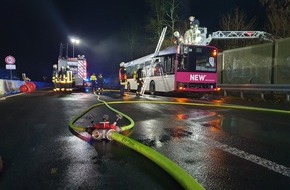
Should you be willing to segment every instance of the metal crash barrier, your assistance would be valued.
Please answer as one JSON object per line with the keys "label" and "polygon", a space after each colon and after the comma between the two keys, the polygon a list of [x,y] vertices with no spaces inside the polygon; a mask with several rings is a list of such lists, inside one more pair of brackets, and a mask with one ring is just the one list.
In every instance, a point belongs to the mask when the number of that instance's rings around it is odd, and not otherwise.
{"label": "metal crash barrier", "polygon": [[254,93],[259,93],[262,100],[265,100],[265,93],[284,93],[288,102],[290,101],[290,85],[288,84],[219,84],[218,86],[224,94],[224,96],[227,96],[229,91],[236,91],[240,92],[240,96],[243,100],[244,98],[244,94],[245,92]]}

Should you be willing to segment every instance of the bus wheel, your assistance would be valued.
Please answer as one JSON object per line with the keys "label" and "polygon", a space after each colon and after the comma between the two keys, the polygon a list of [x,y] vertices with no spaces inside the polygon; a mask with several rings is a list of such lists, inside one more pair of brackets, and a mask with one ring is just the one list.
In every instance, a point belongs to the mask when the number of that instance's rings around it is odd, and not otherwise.
{"label": "bus wheel", "polygon": [[131,91],[130,84],[128,81],[127,86],[127,92],[130,92]]}
{"label": "bus wheel", "polygon": [[153,81],[149,83],[151,84],[150,85],[149,90],[151,95],[154,95],[155,93],[155,82]]}

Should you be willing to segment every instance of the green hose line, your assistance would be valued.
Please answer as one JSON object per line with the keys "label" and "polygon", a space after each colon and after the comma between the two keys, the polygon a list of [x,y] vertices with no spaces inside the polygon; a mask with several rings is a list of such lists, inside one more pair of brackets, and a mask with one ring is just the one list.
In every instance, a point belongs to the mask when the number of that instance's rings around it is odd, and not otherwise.
{"label": "green hose line", "polygon": [[101,101],[99,97],[98,96],[98,100],[106,105],[107,107],[108,108],[114,112],[119,114],[126,118],[130,123],[129,125],[121,127],[121,130],[124,131],[128,130],[134,127],[135,123],[133,119],[132,119],[127,115],[113,108],[106,102],[102,100]]}
{"label": "green hose line", "polygon": [[130,123],[129,125],[123,126],[121,127],[122,131],[125,131],[130,129],[134,127],[135,123],[134,120],[125,114],[115,109],[110,106],[105,102],[100,100],[103,103],[96,104],[90,107],[83,112],[79,115],[69,122],[69,126],[73,129],[80,132],[84,132],[85,130],[85,128],[83,127],[74,125],[75,122],[84,115],[91,110],[97,107],[102,105],[106,105],[109,109],[116,113],[117,113],[121,115],[129,121]]}
{"label": "green hose line", "polygon": [[111,135],[112,139],[120,143],[125,145],[130,148],[142,154],[154,162],[158,165],[173,177],[184,189],[191,190],[203,190],[204,188],[190,175],[180,167],[172,161],[156,151],[147,146],[144,145],[134,140],[127,137],[116,132],[112,132]]}
{"label": "green hose line", "polygon": [[88,112],[94,108],[99,106],[104,104],[102,103],[98,103],[100,104],[96,104],[92,106],[87,109],[82,113],[71,120],[69,123],[70,128],[71,128],[77,131],[84,132],[85,130],[85,128],[83,127],[74,125],[75,122],[84,115]]}
{"label": "green hose line", "polygon": [[94,108],[105,104],[108,108],[117,113],[121,115],[130,121],[130,124],[126,126],[121,127],[122,131],[124,131],[133,128],[135,124],[133,119],[130,118],[130,117],[123,113],[111,107],[109,104],[130,104],[128,103],[134,104],[138,103],[165,104],[184,105],[194,106],[213,107],[229,108],[234,109],[240,109],[256,111],[275,112],[277,113],[290,114],[290,111],[286,110],[271,109],[265,108],[252,107],[248,106],[230,105],[231,104],[225,105],[208,104],[202,103],[195,103],[175,102],[155,101],[126,101],[106,102],[99,99],[102,103],[93,105],[82,113],[82,114],[72,120],[69,124],[71,128],[80,131],[84,131],[84,128],[82,127],[75,126],[74,123],[81,117],[88,112]]}
{"label": "green hose line", "polygon": [[[140,153],[148,158],[154,162],[158,165],[173,177],[184,189],[197,190],[204,189],[193,177],[180,167],[172,161],[164,156],[153,149],[142,144],[130,138],[116,132],[113,132],[110,134],[112,139]],[[98,99],[101,103],[93,105],[71,121],[69,122],[69,126],[73,129],[79,131],[85,131],[84,127],[73,125],[76,121],[88,112],[94,108],[105,104],[107,108],[120,115],[127,119],[130,123],[129,125],[121,127],[122,131],[128,130],[134,127],[135,123],[133,119],[132,119],[127,115],[111,107],[110,105],[115,104],[135,104],[139,103],[156,104],[161,104],[184,105],[193,106],[214,107],[249,110],[256,111],[274,112],[288,114],[290,113],[290,111],[284,110],[273,109],[245,106],[233,105],[229,104],[223,105],[218,104],[200,103],[173,102],[159,101],[124,101],[106,102],[102,100],[101,101],[98,95]]]}

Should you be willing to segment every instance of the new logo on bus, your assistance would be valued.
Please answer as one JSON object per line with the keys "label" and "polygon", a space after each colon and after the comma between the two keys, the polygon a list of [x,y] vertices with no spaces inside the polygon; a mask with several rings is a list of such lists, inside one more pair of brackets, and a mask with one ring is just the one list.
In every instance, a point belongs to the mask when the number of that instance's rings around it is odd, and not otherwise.
{"label": "new logo on bus", "polygon": [[192,74],[190,76],[190,81],[204,81],[206,76],[206,75]]}

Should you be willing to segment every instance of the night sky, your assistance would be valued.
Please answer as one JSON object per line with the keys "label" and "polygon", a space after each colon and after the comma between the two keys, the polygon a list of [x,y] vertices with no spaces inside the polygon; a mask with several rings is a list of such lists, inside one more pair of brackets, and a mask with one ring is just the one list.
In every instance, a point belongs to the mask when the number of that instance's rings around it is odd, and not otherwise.
{"label": "night sky", "polygon": [[[35,0],[1,0],[0,4],[1,8],[0,14],[1,30],[0,53],[0,68],[5,69],[5,57],[12,54],[16,59],[16,64],[17,72],[20,76],[22,72],[26,73],[28,77],[35,81],[42,81],[44,75],[50,79],[52,71],[52,65],[57,63],[60,47],[60,43],[69,43],[69,57],[72,57],[72,46],[70,42],[70,37],[78,37],[82,42],[75,47],[74,55],[82,54],[86,56],[88,63],[88,73],[98,73],[102,72],[105,76],[117,72],[117,65],[123,61],[129,61],[125,54],[124,47],[124,33],[133,23],[141,28],[145,26],[150,10],[149,5],[143,0]],[[208,33],[219,30],[219,23],[221,15],[226,14],[235,7],[239,7],[249,15],[249,18],[256,15],[258,24],[262,26],[262,21],[265,17],[263,10],[258,0],[244,1],[246,0],[222,0],[218,1],[208,0],[199,1],[195,0],[181,0],[183,4],[183,12],[180,16],[186,21],[191,14],[200,21],[200,25],[208,28]]]}

